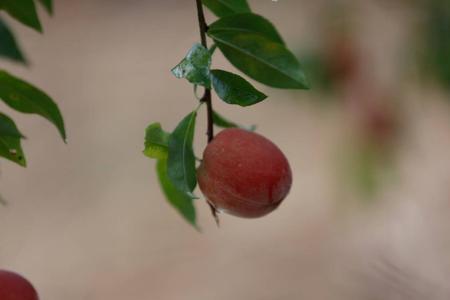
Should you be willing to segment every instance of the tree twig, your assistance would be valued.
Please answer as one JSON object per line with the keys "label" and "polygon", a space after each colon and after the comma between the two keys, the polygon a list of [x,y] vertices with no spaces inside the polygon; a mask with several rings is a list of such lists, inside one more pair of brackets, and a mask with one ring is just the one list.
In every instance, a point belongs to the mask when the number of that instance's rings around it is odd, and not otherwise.
{"label": "tree twig", "polygon": [[[207,130],[208,144],[212,141],[214,137],[213,118],[212,97],[210,88],[205,88],[204,94],[200,100],[202,102],[206,104],[207,110]],[[201,0],[196,0],[197,11],[201,42],[203,46],[207,49],[208,47],[207,43],[206,34],[208,27],[205,19],[203,7]],[[208,201],[207,201],[217,225],[219,226],[219,221],[217,209]]]}

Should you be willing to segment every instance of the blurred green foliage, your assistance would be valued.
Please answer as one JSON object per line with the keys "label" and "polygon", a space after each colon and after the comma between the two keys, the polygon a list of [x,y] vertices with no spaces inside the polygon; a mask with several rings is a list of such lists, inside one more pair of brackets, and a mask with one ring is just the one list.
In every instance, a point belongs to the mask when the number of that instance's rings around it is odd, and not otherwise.
{"label": "blurred green foliage", "polygon": [[424,14],[425,12],[425,18],[421,34],[422,34],[420,42],[419,59],[421,64],[422,70],[429,76],[436,80],[450,92],[450,1],[446,0],[432,0],[422,2],[419,7]]}

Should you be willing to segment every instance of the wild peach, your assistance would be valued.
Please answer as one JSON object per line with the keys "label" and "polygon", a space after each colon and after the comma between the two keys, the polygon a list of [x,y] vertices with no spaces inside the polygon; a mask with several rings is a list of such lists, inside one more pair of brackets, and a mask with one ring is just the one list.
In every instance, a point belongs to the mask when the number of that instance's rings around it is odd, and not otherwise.
{"label": "wild peach", "polygon": [[36,291],[29,281],[17,274],[9,271],[0,270],[0,300],[38,300],[38,296]]}
{"label": "wild peach", "polygon": [[289,192],[292,182],[292,173],[287,159],[276,145],[261,135],[242,129],[232,128],[221,131],[206,148],[203,154],[203,159],[197,174],[200,189],[210,203],[220,210],[236,216],[251,218],[260,217],[269,213],[276,209]]}

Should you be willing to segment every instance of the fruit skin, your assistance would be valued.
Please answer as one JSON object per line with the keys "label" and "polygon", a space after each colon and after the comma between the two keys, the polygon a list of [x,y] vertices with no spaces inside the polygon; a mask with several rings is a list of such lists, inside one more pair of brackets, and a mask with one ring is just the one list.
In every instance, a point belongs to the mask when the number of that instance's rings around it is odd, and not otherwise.
{"label": "fruit skin", "polygon": [[210,203],[220,210],[233,215],[248,218],[255,218],[263,216],[276,209],[289,192],[292,182],[292,173],[287,159],[277,146],[261,135],[242,129],[232,128],[221,131],[205,149],[202,162],[197,173],[199,187]]}
{"label": "fruit skin", "polygon": [[21,276],[15,273],[8,271],[0,270],[0,300],[39,300],[37,293],[31,283]]}

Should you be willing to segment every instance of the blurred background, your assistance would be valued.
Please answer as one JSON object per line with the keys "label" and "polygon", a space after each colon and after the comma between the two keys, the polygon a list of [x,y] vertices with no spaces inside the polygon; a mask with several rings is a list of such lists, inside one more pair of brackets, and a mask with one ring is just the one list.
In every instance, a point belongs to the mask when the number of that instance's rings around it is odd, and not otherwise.
{"label": "blurred background", "polygon": [[[174,78],[169,71],[199,38],[194,1],[56,0],[54,17],[50,19],[43,12],[45,35],[40,35],[9,20],[32,64],[27,69],[2,60],[4,68],[47,91],[58,103],[66,121],[68,144],[62,144],[53,126],[42,118],[19,115],[2,104],[1,109],[13,117],[29,138],[23,142],[29,165],[26,170],[2,159],[0,166],[0,191],[9,204],[0,208],[0,266],[23,274],[35,284],[43,300],[226,299],[347,299],[450,299],[450,61],[449,4],[448,0],[422,1],[387,0],[347,1],[249,0],[253,10],[269,18],[277,27],[306,69],[313,87],[311,91],[284,91],[267,88],[252,82],[270,98],[250,109],[229,106],[214,99],[214,107],[225,116],[242,124],[258,124],[258,132],[274,141],[289,158],[294,176],[292,192],[279,209],[264,218],[249,220],[221,215],[222,226],[217,228],[203,199],[196,202],[202,234],[197,233],[163,200],[154,171],[155,163],[142,155],[145,127],[158,120],[169,131],[197,104],[189,83]],[[205,111],[200,112],[195,148],[199,156],[206,142]],[[217,52],[213,65],[235,71]],[[208,22],[215,19],[208,13]]]}

